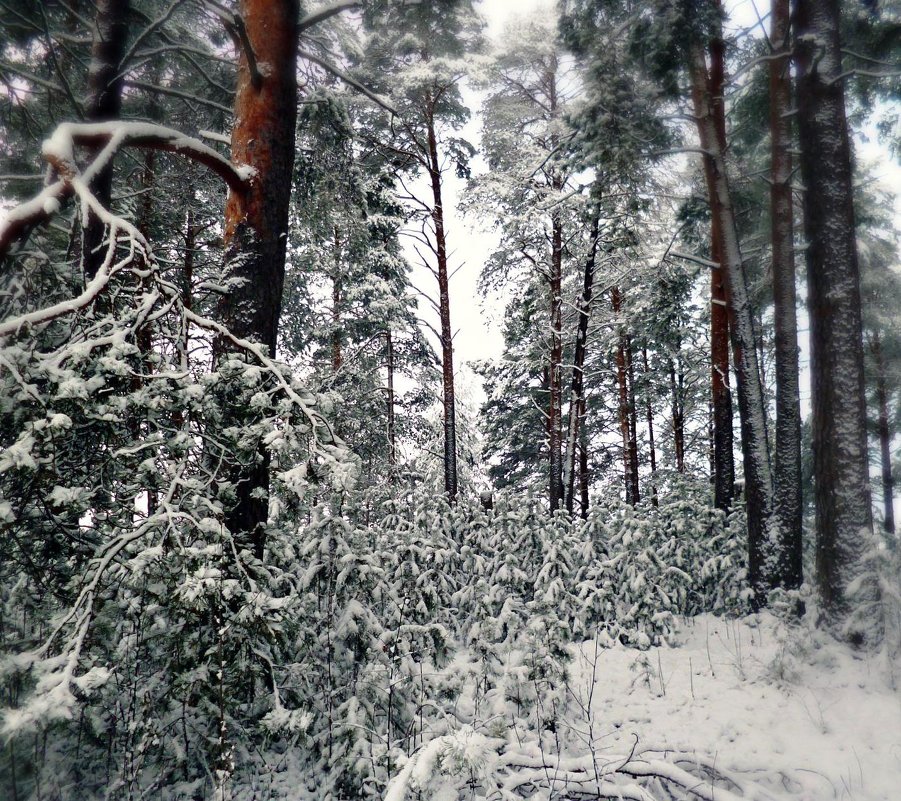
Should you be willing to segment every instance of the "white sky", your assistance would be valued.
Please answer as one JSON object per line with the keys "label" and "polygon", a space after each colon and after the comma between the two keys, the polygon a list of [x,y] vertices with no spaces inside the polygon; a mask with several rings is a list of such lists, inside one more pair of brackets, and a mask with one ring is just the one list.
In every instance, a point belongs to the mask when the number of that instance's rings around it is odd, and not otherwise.
{"label": "white sky", "polygon": [[[461,367],[465,362],[500,356],[503,344],[500,326],[504,309],[484,306],[477,292],[478,279],[483,263],[496,241],[494,235],[483,230],[471,220],[462,218],[456,208],[466,184],[451,172],[446,173],[444,186],[450,268],[454,271],[451,283],[451,317],[454,330],[455,364]],[[863,161],[877,165],[876,178],[897,191],[895,216],[901,228],[901,166],[875,138],[875,126],[871,124],[856,140],[857,156]],[[553,0],[481,0],[479,6],[486,19],[488,36],[495,40],[499,38],[508,20],[517,16],[528,15],[540,7],[548,8],[548,13],[553,13]],[[730,9],[729,30],[748,29],[761,22],[766,26],[768,0],[734,0],[726,3]],[[471,90],[467,94],[473,117],[461,134],[473,144],[479,147],[481,120],[479,114],[480,96]],[[414,281],[420,289],[437,295],[434,278],[423,271],[417,271]],[[807,361],[806,332],[802,332],[802,363],[805,368]],[[802,380],[802,400],[809,401],[806,375]],[[478,155],[472,165],[476,172],[485,167]],[[802,297],[799,310],[804,320],[801,327],[807,327]],[[423,315],[434,314],[424,305],[421,310]],[[415,262],[415,254],[410,253],[411,262]],[[803,272],[803,263],[799,263],[799,270]]]}

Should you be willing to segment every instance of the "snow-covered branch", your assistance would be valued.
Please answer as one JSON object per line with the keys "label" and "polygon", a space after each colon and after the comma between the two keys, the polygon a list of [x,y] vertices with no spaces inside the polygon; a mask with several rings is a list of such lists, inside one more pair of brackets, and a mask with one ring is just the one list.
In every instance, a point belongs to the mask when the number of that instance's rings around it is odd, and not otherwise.
{"label": "snow-covered branch", "polygon": [[[0,224],[0,260],[4,259],[15,242],[24,237],[32,228],[49,220],[59,209],[62,203],[76,193],[76,180],[82,181],[81,193],[87,192],[87,186],[96,174],[105,168],[120,149],[130,146],[179,154],[205,166],[225,181],[233,192],[246,192],[253,174],[250,167],[236,166],[226,158],[199,140],[167,127],[147,123],[114,121],[97,123],[62,123],[43,144],[42,156],[57,174],[58,179],[44,188],[37,196],[12,209]],[[101,148],[99,152],[83,171],[79,169],[75,156],[76,147]]]}

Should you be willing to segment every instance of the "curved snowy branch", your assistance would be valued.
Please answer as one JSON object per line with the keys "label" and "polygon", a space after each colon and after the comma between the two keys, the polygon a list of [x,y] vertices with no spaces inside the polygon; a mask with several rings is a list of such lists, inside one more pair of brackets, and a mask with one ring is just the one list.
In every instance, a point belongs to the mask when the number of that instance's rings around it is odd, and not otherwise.
{"label": "curved snowy branch", "polygon": [[176,130],[148,123],[115,121],[98,123],[64,123],[58,126],[51,137],[43,143],[42,156],[55,170],[59,178],[47,186],[35,197],[12,209],[0,224],[0,261],[6,257],[14,243],[25,237],[36,226],[48,221],[75,192],[74,180],[81,174],[75,159],[75,151],[80,145],[103,149],[84,170],[82,177],[86,184],[108,164],[118,150],[130,146],[178,154],[205,166],[221,178],[235,192],[246,192],[253,175],[252,167],[236,166],[226,158],[199,140],[185,135]]}

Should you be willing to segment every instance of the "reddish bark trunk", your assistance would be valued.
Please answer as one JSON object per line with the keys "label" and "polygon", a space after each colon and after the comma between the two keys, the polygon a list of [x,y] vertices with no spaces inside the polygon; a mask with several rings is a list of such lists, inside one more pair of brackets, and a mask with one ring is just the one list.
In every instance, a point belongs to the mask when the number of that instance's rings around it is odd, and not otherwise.
{"label": "reddish bark trunk", "polygon": [[724,278],[730,313],[729,327],[736,375],[741,428],[749,543],[749,576],[756,603],[764,604],[768,590],[774,585],[779,543],[769,538],[773,521],[773,484],[766,424],[766,410],[757,357],[754,319],[749,297],[725,161],[725,125],[721,103],[717,105],[712,95],[703,47],[693,45],[689,54],[689,66],[695,115],[701,147],[704,152],[703,162],[712,216],[718,217]]}
{"label": "reddish bark trunk", "polygon": [[[241,0],[239,8],[255,61],[249,60],[246,48],[241,50],[231,147],[233,162],[252,167],[255,172],[248,191],[230,191],[225,210],[226,278],[235,282],[219,303],[218,318],[237,337],[254,340],[266,347],[271,358],[275,356],[284,278],[289,203],[293,170],[297,96],[296,80],[298,3],[294,0]],[[268,506],[269,451],[260,445],[255,461],[238,469],[232,479],[236,487],[236,502],[225,518],[231,531],[249,539],[257,556],[263,557]],[[231,348],[227,340],[219,337],[214,344],[214,361],[216,365]],[[265,75],[250,67],[254,63],[266,64]]]}

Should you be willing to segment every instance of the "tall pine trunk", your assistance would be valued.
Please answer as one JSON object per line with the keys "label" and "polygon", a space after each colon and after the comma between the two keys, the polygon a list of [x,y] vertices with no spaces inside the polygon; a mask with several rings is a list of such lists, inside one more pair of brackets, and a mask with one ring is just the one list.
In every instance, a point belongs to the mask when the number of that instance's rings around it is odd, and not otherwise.
{"label": "tall pine trunk", "polygon": [[635,389],[635,376],[632,339],[628,334],[625,339],[625,347],[628,387],[629,431],[629,459],[631,494],[636,504],[640,499],[639,466],[637,428],[637,405]]}
{"label": "tall pine trunk", "polygon": [[557,511],[563,503],[562,413],[562,259],[563,247],[562,223],[557,213],[552,216],[551,234],[552,244],[549,289],[551,335],[549,371],[549,397],[548,420],[549,444],[549,499],[551,512]]}
{"label": "tall pine trunk", "polygon": [[642,346],[642,367],[645,380],[645,410],[649,449],[649,459],[651,474],[650,482],[653,506],[658,506],[658,501],[656,483],[656,455],[651,384],[651,376],[647,352],[647,348]]}
{"label": "tall pine trunk", "polygon": [[[711,316],[710,325],[711,347],[711,401],[713,409],[713,451],[714,501],[716,508],[728,512],[732,504],[735,480],[733,424],[733,409],[729,375],[729,306],[723,267],[724,259],[720,218],[711,211],[711,259],[720,266],[711,270]],[[719,134],[725,141],[725,116],[724,101],[725,61],[724,42],[718,35],[711,42],[711,63],[709,79],[710,95]]]}
{"label": "tall pine trunk", "polygon": [[[229,193],[225,211],[226,278],[231,282],[228,293],[222,296],[218,308],[219,320],[236,336],[263,344],[270,357],[275,356],[284,281],[289,202],[293,170],[297,98],[296,72],[299,10],[297,0],[241,0],[239,8],[253,54],[243,48],[239,59],[234,128],[232,132],[231,152],[234,163],[252,167],[255,172],[248,191]],[[231,478],[236,488],[236,501],[225,517],[228,528],[248,541],[259,559],[263,557],[268,506],[269,451],[261,444],[252,463],[238,467]],[[214,361],[217,365],[232,348],[223,336],[214,342]],[[232,424],[252,425],[251,411],[232,410],[239,417]]]}
{"label": "tall pine trunk", "polygon": [[885,363],[882,351],[880,338],[877,332],[872,338],[869,346],[875,362],[876,370],[876,398],[878,410],[878,435],[880,447],[880,456],[881,478],[883,494],[883,530],[890,535],[895,535],[895,525],[893,503],[893,489],[894,483],[892,467],[891,446],[891,431],[889,422],[888,395],[886,383]]}
{"label": "tall pine trunk", "polygon": [[797,0],[795,8],[795,42],[801,171],[804,184],[804,215],[811,345],[812,419],[817,540],[816,549],[817,581],[825,620],[854,641],[880,638],[883,624],[870,613],[867,620],[851,618],[854,602],[849,596],[851,584],[856,584],[856,601],[875,602],[879,599],[877,582],[864,580],[866,556],[872,545],[872,516],[869,484],[859,270],[855,236],[851,152],[845,111],[839,31],[840,15],[838,0]]}
{"label": "tall pine trunk", "polygon": [[725,161],[724,124],[718,121],[722,106],[717,110],[711,91],[704,50],[698,43],[690,48],[689,67],[696,122],[703,156],[711,213],[718,218],[722,249],[722,263],[730,309],[730,333],[736,377],[741,428],[749,545],[749,578],[758,604],[764,603],[768,591],[773,585],[778,546],[772,539],[773,511],[773,484],[766,426],[766,410],[758,364],[754,321],[747,286]]}
{"label": "tall pine trunk", "polygon": [[682,474],[685,470],[684,410],[683,389],[684,379],[681,364],[677,375],[676,365],[670,357],[668,363],[668,370],[670,386],[672,427],[675,463],[676,471]]}
{"label": "tall pine trunk", "polygon": [[587,520],[589,511],[589,487],[590,483],[589,460],[589,445],[587,432],[586,411],[586,400],[583,394],[580,400],[580,407],[579,416],[580,420],[579,445],[579,476],[580,498],[580,517]]}
{"label": "tall pine trunk", "polygon": [[789,64],[790,52],[790,17],[789,0],[772,0],[771,41],[778,57],[769,61],[771,159],[770,205],[775,340],[776,416],[774,498],[781,539],[777,580],[783,587],[796,588],[802,584],[802,498],[801,475],[801,427],[795,269],[793,243],[792,163],[791,148],[791,94]]}
{"label": "tall pine trunk", "polygon": [[[639,499],[637,460],[637,446],[633,437],[634,398],[631,394],[629,379],[630,364],[631,363],[629,337],[622,329],[619,334],[616,355],[616,373],[619,403],[618,410],[620,433],[622,445],[623,477],[626,501],[632,505],[636,504]],[[614,313],[618,319],[622,310],[622,296],[618,286],[611,289],[611,304]]]}
{"label": "tall pine trunk", "polygon": [[334,273],[332,279],[332,323],[331,348],[332,371],[335,375],[340,371],[343,361],[341,331],[341,295],[342,291],[341,276],[341,245],[340,230],[336,224],[333,230],[333,245],[334,249],[333,260]]}
{"label": "tall pine trunk", "polygon": [[386,341],[387,385],[387,434],[389,451],[388,456],[389,464],[393,466],[397,464],[395,419],[395,390],[394,385],[395,371],[393,339],[390,327],[385,333]]}
{"label": "tall pine trunk", "polygon": [[570,392],[564,472],[564,486],[566,497],[566,507],[569,514],[573,515],[574,507],[576,455],[579,448],[579,433],[584,413],[584,368],[587,350],[587,339],[593,291],[599,228],[599,211],[593,216],[590,236],[591,246],[583,271],[583,285],[577,308],[578,317],[576,338],[574,350]]}
{"label": "tall pine trunk", "polygon": [[441,332],[443,396],[444,453],[444,472],[445,492],[451,502],[456,500],[458,489],[455,412],[455,398],[452,331],[450,313],[448,261],[442,195],[441,165],[438,153],[434,121],[434,101],[428,97],[426,113],[428,168],[433,200],[431,215],[434,227],[439,295],[439,308]]}
{"label": "tall pine trunk", "polygon": [[[117,120],[121,115],[123,76],[121,68],[127,42],[130,0],[96,0],[88,81],[88,93],[84,111],[86,120],[93,122]],[[93,213],[89,213],[82,232],[81,251],[85,283],[91,281],[103,263],[105,255],[102,247],[105,234],[105,223]],[[103,168],[91,182],[90,188],[102,207],[109,208],[112,195],[113,166],[111,162]]]}

